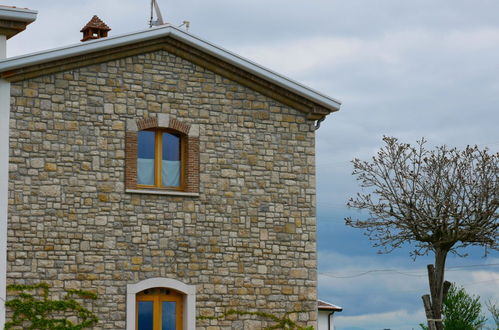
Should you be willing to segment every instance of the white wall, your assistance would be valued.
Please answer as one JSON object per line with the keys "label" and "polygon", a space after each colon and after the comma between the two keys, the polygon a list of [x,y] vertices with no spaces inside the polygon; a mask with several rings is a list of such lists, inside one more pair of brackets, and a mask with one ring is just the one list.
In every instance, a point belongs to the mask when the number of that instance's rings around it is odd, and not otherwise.
{"label": "white wall", "polygon": [[2,59],[6,58],[6,36],[2,35],[0,35],[0,59]]}
{"label": "white wall", "polygon": [[[10,84],[7,80],[0,79],[0,329],[4,329],[5,319],[6,279],[7,271],[7,243],[8,195],[9,141],[10,92]],[[26,25],[36,20],[37,12],[32,10],[12,7],[1,7],[0,12],[1,20],[22,22]],[[0,35],[0,60],[6,58],[7,39],[5,35]]]}
{"label": "white wall", "polygon": [[[328,311],[320,310],[318,314],[318,330],[328,330],[328,316],[331,312],[332,311]],[[331,317],[331,325],[330,329],[333,330],[334,328],[334,324],[333,319],[334,321],[334,315],[336,315],[336,311]]]}
{"label": "white wall", "polygon": [[4,329],[5,317],[6,281],[7,253],[7,221],[8,199],[8,172],[9,140],[9,126],[10,104],[10,83],[0,78],[0,329]]}

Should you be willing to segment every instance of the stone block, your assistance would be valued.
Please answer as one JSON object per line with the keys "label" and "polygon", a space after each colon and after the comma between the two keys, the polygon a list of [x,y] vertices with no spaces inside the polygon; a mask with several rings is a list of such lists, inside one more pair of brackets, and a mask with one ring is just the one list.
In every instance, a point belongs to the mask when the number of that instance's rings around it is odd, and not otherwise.
{"label": "stone block", "polygon": [[61,187],[58,185],[46,185],[40,187],[40,195],[43,196],[56,197],[60,195],[61,191]]}

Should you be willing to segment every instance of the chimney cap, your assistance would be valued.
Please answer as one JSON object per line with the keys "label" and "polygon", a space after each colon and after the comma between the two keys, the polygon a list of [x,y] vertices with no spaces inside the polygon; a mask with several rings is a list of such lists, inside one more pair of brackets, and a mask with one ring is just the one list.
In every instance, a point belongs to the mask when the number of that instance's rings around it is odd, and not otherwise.
{"label": "chimney cap", "polygon": [[98,16],[94,15],[91,19],[81,30],[83,34],[83,39],[81,39],[82,42],[90,40],[93,40],[107,37],[110,30],[111,30]]}
{"label": "chimney cap", "polygon": [[94,15],[88,23],[82,28],[80,32],[84,32],[86,30],[91,29],[89,28],[95,29],[107,31],[108,31],[112,30],[96,15]]}

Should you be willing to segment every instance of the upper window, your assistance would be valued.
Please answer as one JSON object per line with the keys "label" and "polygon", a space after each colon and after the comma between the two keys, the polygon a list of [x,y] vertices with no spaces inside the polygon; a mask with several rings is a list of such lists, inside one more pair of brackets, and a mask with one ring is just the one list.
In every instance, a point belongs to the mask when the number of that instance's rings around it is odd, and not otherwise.
{"label": "upper window", "polygon": [[150,117],[139,119],[131,119],[127,120],[126,143],[126,156],[125,177],[126,191],[132,193],[158,194],[186,196],[199,196],[199,126],[195,124],[187,124],[165,114],[159,114],[155,117]]}
{"label": "upper window", "polygon": [[183,154],[185,154],[184,149],[185,142],[183,136],[166,130],[146,130],[138,132],[137,159],[137,185],[144,187],[152,187],[157,188],[182,190],[184,185],[184,172],[185,164]]}

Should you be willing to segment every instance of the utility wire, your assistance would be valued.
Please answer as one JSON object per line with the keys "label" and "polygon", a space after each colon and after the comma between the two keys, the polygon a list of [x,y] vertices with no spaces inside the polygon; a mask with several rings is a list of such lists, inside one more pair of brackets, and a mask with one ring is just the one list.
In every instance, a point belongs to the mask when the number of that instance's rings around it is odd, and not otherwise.
{"label": "utility wire", "polygon": [[[334,272],[319,272],[320,275],[328,276],[328,277],[341,279],[346,278],[355,278],[374,273],[394,273],[407,276],[418,277],[422,277],[427,276],[423,270],[412,271],[408,271],[393,269],[374,269],[370,270],[362,271],[356,274],[350,275],[334,275]],[[499,263],[495,263],[493,264],[469,265],[446,267],[445,271],[458,271],[461,269],[469,268],[473,268],[494,267],[499,266]]]}
{"label": "utility wire", "polygon": [[[491,282],[495,282],[499,281],[499,278],[495,279],[489,280],[470,282],[464,283],[456,283],[459,285],[465,287],[474,285],[479,284]],[[405,290],[397,287],[396,289],[396,293],[398,294],[403,293],[420,293],[426,289],[421,288],[417,289]],[[349,291],[347,296],[354,297],[365,297],[367,296],[371,294],[369,294]],[[337,295],[341,295],[338,292]]]}

